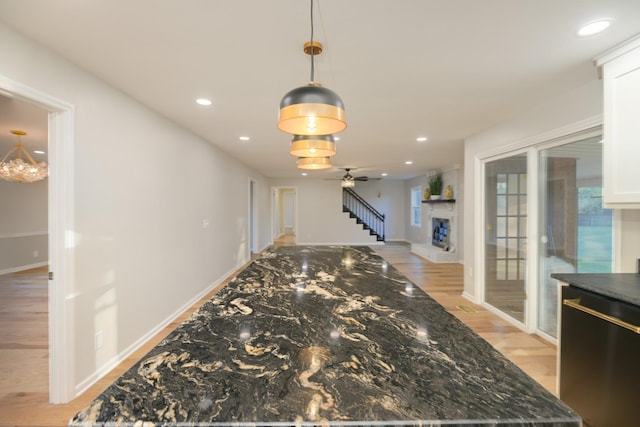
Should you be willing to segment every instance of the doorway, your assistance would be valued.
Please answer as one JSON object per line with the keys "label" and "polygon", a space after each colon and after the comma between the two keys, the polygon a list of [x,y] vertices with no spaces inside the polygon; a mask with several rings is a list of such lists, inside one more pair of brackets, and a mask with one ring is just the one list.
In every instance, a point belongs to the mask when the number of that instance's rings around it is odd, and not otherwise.
{"label": "doorway", "polygon": [[513,156],[485,163],[485,288],[484,301],[521,323],[525,322],[527,302],[526,282],[527,244],[527,186],[528,178],[526,153]]}
{"label": "doorway", "polygon": [[[22,392],[45,395],[49,393],[49,343],[48,282],[49,260],[48,183],[46,179],[30,183],[15,182],[0,180],[0,197],[2,201],[0,212],[0,309],[0,338],[4,376],[0,393],[3,398]],[[48,111],[22,99],[0,93],[0,156],[4,156],[17,144],[17,138],[9,131],[20,130],[26,133],[21,139],[24,148],[35,161],[48,163]]]}
{"label": "doorway", "polygon": [[273,214],[272,235],[272,241],[280,240],[285,241],[289,244],[295,244],[297,231],[297,192],[295,187],[272,187],[272,210]]}
{"label": "doorway", "polygon": [[49,175],[47,181],[48,207],[47,205],[49,275],[48,280],[48,295],[49,403],[66,403],[75,397],[75,385],[73,381],[74,360],[71,346],[73,326],[67,306],[69,303],[67,298],[68,290],[73,288],[73,250],[74,246],[72,235],[74,229],[73,214],[73,183],[74,109],[73,105],[1,75],[0,76],[0,92],[5,96],[37,106],[47,113],[47,128]]}
{"label": "doorway", "polygon": [[540,234],[538,253],[540,277],[538,291],[537,330],[555,339],[557,335],[558,312],[557,308],[558,282],[550,277],[552,273],[610,273],[613,269],[613,210],[603,208],[602,197],[602,153],[601,134],[573,142],[542,149],[539,153],[540,177],[538,218]]}
{"label": "doorway", "polygon": [[557,340],[558,306],[558,282],[550,274],[576,272],[605,273],[613,271],[614,259],[614,233],[613,212],[602,207],[602,160],[601,127],[595,127],[539,143],[494,157],[488,157],[481,162],[483,212],[482,219],[483,237],[479,268],[483,268],[482,281],[479,285],[482,302],[490,309],[528,332],[535,333],[552,342]]}

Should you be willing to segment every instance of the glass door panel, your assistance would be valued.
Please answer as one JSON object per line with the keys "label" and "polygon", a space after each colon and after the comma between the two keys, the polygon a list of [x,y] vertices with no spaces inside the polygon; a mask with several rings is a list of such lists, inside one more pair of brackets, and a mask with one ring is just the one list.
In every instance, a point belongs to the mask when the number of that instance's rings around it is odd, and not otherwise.
{"label": "glass door panel", "polygon": [[527,205],[527,158],[525,154],[485,163],[485,293],[484,298],[486,302],[521,322],[525,323],[526,293]]}
{"label": "glass door panel", "polygon": [[558,282],[549,276],[553,273],[591,272],[611,272],[613,263],[613,240],[612,211],[602,207],[602,154],[601,135],[580,141],[540,151],[539,160],[540,167],[539,194],[539,230],[540,234],[539,253],[539,270],[537,327],[541,331],[553,337],[557,337],[558,298]]}

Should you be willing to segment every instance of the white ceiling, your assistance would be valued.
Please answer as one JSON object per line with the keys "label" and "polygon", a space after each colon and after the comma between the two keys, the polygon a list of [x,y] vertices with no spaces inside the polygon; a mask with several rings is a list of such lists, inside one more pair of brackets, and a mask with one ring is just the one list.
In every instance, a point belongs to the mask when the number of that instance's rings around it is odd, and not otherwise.
{"label": "white ceiling", "polygon": [[[413,177],[435,167],[449,167],[463,162],[463,139],[525,111],[540,102],[598,78],[591,58],[640,32],[640,0],[315,0],[315,39],[322,42],[326,51],[316,58],[316,80],[340,95],[345,104],[348,129],[339,135],[338,154],[332,158],[333,166],[360,168],[356,173],[375,177],[388,171],[388,179]],[[302,52],[302,44],[310,38],[309,0],[0,0],[0,20],[44,45],[271,178],[301,176],[288,152],[290,137],[276,128],[278,104],[285,92],[309,82],[310,58]],[[615,20],[611,28],[598,35],[582,38],[575,34],[579,26],[603,16]],[[202,108],[193,102],[198,96],[212,99],[214,105]],[[321,177],[342,175],[336,170],[309,174]],[[11,128],[0,119],[0,134]],[[429,136],[426,143],[415,142],[417,136]],[[238,141],[243,134],[252,138],[249,142]]]}

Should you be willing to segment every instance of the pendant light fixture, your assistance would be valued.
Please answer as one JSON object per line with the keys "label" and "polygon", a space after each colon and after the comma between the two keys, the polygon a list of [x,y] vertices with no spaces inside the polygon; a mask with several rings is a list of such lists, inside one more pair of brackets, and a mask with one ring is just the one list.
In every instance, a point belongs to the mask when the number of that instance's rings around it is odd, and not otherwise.
{"label": "pendant light fixture", "polygon": [[321,53],[323,47],[313,40],[313,4],[314,0],[310,0],[311,4],[311,41],[305,44],[305,52],[311,56],[311,72],[309,85],[296,88],[288,92],[281,100],[279,113],[278,128],[283,131],[295,135],[331,135],[342,131],[347,127],[344,115],[344,104],[338,95],[329,89],[323,87],[314,80],[314,55]]}
{"label": "pendant light fixture", "polygon": [[[5,154],[0,161],[0,178],[9,181],[25,183],[30,183],[42,180],[48,176],[48,164],[44,161],[37,163],[21,143],[21,137],[28,134],[21,130],[10,130],[12,134],[16,135],[18,139],[18,143]],[[10,160],[11,155],[16,156]],[[24,161],[23,156],[26,160],[28,161]]]}
{"label": "pendant light fixture", "polygon": [[290,154],[296,157],[329,157],[336,154],[334,135],[309,136],[303,135],[296,135],[292,138]]}
{"label": "pendant light fixture", "polygon": [[297,166],[299,169],[312,170],[317,170],[328,169],[332,167],[331,162],[329,157],[314,157],[308,158],[302,157],[297,160]]}

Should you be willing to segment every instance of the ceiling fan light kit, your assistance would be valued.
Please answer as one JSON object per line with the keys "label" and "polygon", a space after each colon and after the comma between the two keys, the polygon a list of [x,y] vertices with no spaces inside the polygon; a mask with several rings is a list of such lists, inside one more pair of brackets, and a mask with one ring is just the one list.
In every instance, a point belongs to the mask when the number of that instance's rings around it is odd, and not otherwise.
{"label": "ceiling fan light kit", "polygon": [[[344,104],[339,96],[331,90],[320,85],[314,78],[314,56],[321,53],[323,49],[322,44],[313,40],[314,29],[313,22],[313,4],[314,0],[310,0],[311,40],[305,43],[303,49],[305,53],[311,56],[311,64],[310,81],[308,85],[296,88],[286,93],[280,103],[279,116],[277,126],[281,131],[294,135],[291,146],[290,154],[299,158],[298,163],[298,168],[309,169],[325,169],[331,167],[329,157],[336,154],[333,134],[343,131],[346,127]],[[304,158],[324,159],[320,162],[300,161]],[[323,167],[305,167],[307,165],[323,163]]]}

